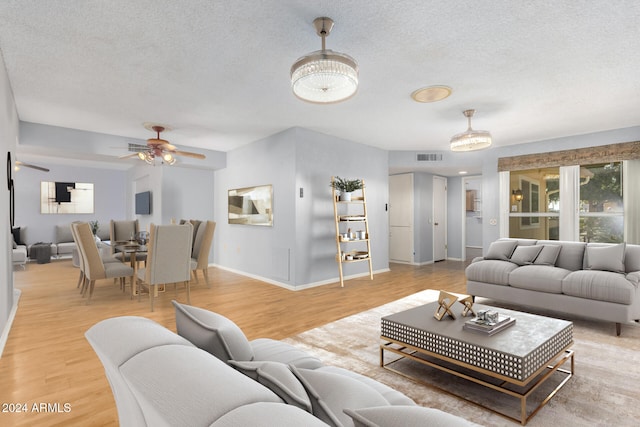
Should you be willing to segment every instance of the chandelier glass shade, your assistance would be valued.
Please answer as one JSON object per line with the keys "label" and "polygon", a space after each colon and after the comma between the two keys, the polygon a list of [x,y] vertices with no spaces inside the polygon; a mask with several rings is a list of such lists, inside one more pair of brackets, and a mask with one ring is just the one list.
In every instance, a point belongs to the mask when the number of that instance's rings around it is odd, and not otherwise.
{"label": "chandelier glass shade", "polygon": [[351,97],[356,93],[358,86],[358,66],[355,60],[349,55],[333,51],[325,48],[325,39],[329,34],[333,26],[333,21],[326,17],[321,17],[314,20],[314,25],[318,34],[322,39],[322,49],[308,54],[298,59],[292,66],[290,72],[292,90],[297,97],[308,102],[324,104],[343,101]]}
{"label": "chandelier glass shade", "polygon": [[460,152],[465,151],[472,151],[487,148],[492,145],[492,139],[491,135],[488,131],[480,130],[473,130],[471,126],[471,118],[476,111],[472,109],[470,110],[466,110],[462,113],[468,118],[468,129],[464,132],[454,135],[450,141],[450,147],[451,151],[456,151]]}

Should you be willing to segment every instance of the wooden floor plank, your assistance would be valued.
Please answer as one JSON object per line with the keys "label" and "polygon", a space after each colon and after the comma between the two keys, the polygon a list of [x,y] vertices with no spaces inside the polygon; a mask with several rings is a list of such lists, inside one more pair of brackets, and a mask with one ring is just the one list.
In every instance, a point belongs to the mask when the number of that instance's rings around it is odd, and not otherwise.
{"label": "wooden floor plank", "polygon": [[[14,286],[22,291],[19,306],[0,364],[0,403],[26,404],[30,413],[0,413],[0,426],[117,425],[117,414],[114,401],[101,364],[84,337],[84,332],[95,323],[106,318],[125,315],[143,316],[155,320],[175,332],[175,317],[171,299],[186,302],[185,290],[179,290],[177,299],[172,286],[159,296],[154,313],[150,312],[147,298],[139,302],[125,293],[111,280],[98,281],[91,303],[87,305],[76,287],[78,271],[69,260],[60,260],[47,264],[28,264],[25,271],[15,271]],[[193,305],[221,313],[236,322],[250,339],[265,337],[281,339],[426,289],[442,289],[460,293],[465,293],[464,262],[446,261],[424,266],[390,264],[390,272],[375,275],[373,281],[366,277],[346,281],[344,289],[337,283],[294,292],[218,268],[209,268],[211,288],[207,288],[201,276],[198,284],[192,283],[191,300]],[[45,413],[31,412],[32,408],[40,408],[40,403],[49,404],[54,412]],[[64,404],[70,404],[71,410],[64,413]]]}

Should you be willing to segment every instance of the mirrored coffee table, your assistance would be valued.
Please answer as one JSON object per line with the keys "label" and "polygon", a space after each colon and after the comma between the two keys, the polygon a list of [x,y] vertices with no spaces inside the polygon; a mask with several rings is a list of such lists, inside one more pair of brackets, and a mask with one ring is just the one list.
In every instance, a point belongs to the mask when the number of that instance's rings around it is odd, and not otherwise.
{"label": "mirrored coffee table", "polygon": [[[437,386],[393,366],[401,360],[410,360],[457,376],[504,394],[520,399],[520,412],[518,416],[493,409],[482,403],[469,399],[451,388],[445,391],[524,425],[564,386],[574,373],[574,351],[570,349],[572,342],[573,323],[567,321],[510,310],[501,309],[475,304],[473,310],[492,309],[516,319],[516,324],[493,335],[462,329],[469,317],[458,316],[454,319],[446,317],[439,321],[433,316],[438,307],[438,301],[381,318],[380,366],[429,386]],[[526,399],[553,376],[563,376],[553,389],[529,412]],[[385,360],[385,351],[396,355],[391,361]]]}

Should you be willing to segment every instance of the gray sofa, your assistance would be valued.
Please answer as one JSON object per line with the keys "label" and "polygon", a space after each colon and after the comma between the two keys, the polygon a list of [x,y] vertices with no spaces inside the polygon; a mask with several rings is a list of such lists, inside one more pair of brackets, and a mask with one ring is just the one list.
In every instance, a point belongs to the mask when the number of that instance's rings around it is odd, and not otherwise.
{"label": "gray sofa", "polygon": [[89,329],[85,334],[103,364],[115,398],[121,426],[327,426],[391,426],[426,425],[470,426],[474,424],[456,416],[435,409],[416,406],[411,399],[383,384],[348,370],[324,365],[316,358],[285,343],[269,339],[248,340],[234,322],[218,314],[175,302],[178,335],[149,319],[129,316],[103,320]]}
{"label": "gray sofa", "polygon": [[485,256],[474,259],[466,269],[467,293],[474,296],[480,296],[531,307],[549,309],[554,311],[587,317],[616,323],[616,334],[620,335],[622,323],[640,320],[640,245],[612,244],[522,239],[501,239],[492,243]]}

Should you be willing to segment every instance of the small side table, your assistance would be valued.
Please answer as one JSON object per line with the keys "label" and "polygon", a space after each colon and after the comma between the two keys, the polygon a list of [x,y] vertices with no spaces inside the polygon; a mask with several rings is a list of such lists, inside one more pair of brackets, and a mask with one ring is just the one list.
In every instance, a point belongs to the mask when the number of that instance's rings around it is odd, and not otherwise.
{"label": "small side table", "polygon": [[30,259],[36,260],[38,264],[50,263],[51,259],[51,243],[37,243],[30,246]]}

